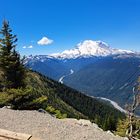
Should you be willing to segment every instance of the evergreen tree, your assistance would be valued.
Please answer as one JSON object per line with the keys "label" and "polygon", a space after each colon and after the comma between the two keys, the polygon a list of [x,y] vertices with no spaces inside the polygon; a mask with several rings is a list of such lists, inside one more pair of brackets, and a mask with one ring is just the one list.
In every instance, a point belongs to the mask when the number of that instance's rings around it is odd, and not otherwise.
{"label": "evergreen tree", "polygon": [[3,85],[3,89],[12,88],[16,88],[24,86],[24,82],[25,70],[23,65],[23,61],[20,58],[20,54],[15,50],[16,46],[17,39],[16,35],[14,35],[11,33],[12,31],[9,26],[9,22],[5,20],[4,19],[2,29],[0,31],[1,36],[0,43],[0,69],[2,70],[4,79]]}

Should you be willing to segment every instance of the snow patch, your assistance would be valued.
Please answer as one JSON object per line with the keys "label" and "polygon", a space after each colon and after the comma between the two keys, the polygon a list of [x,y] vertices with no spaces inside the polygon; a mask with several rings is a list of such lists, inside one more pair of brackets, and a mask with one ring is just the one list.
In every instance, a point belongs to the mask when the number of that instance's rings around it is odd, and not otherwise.
{"label": "snow patch", "polygon": [[59,80],[60,83],[63,84],[63,80],[65,77],[66,76],[62,76]]}
{"label": "snow patch", "polygon": [[120,90],[124,88],[129,84],[127,83],[126,83],[121,87],[119,88]]}
{"label": "snow patch", "polygon": [[69,74],[65,75],[64,75],[61,77],[60,78],[58,81],[62,84],[63,84],[63,79],[68,76],[69,76],[73,74],[75,72],[71,69]]}

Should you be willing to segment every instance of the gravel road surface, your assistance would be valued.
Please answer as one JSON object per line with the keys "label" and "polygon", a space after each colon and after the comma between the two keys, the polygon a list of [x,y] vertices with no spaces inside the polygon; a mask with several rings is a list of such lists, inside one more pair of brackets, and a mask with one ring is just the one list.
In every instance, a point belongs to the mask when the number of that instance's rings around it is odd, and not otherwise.
{"label": "gravel road surface", "polygon": [[110,132],[105,132],[98,128],[96,124],[93,124],[86,120],[81,120],[79,121],[75,119],[64,119],[60,120],[53,117],[47,113],[40,113],[36,111],[16,111],[14,110],[1,108],[0,111],[0,128],[21,133],[25,133],[30,134],[43,140],[122,140],[126,139],[121,137],[112,135]]}

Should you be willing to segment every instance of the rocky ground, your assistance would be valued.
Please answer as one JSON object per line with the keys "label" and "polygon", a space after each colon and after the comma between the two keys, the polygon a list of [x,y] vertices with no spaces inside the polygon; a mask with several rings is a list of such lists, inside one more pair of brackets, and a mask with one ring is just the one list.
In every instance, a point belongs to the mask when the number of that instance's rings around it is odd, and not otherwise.
{"label": "rocky ground", "polygon": [[40,113],[36,111],[18,111],[7,109],[1,108],[0,111],[0,128],[8,130],[17,132],[30,134],[43,140],[124,140],[127,138],[122,138],[118,136],[114,136],[113,134],[109,132],[105,132],[99,128],[96,124],[93,124],[86,120],[66,119],[60,120],[53,117],[47,113]]}

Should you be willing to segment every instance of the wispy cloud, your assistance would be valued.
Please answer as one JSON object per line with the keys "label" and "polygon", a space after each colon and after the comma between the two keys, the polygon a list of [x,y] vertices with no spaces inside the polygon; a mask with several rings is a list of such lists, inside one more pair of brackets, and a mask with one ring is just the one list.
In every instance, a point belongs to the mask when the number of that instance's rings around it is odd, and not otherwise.
{"label": "wispy cloud", "polygon": [[24,46],[23,45],[23,49],[26,49],[28,47]]}
{"label": "wispy cloud", "polygon": [[33,46],[31,45],[29,46],[27,47],[29,48],[33,48]]}
{"label": "wispy cloud", "polygon": [[46,37],[42,37],[43,38],[36,43],[39,45],[43,45],[41,46],[52,44],[53,42],[54,41]]}
{"label": "wispy cloud", "polygon": [[23,46],[23,49],[28,49],[26,48],[32,49],[34,47],[31,45],[29,46]]}

